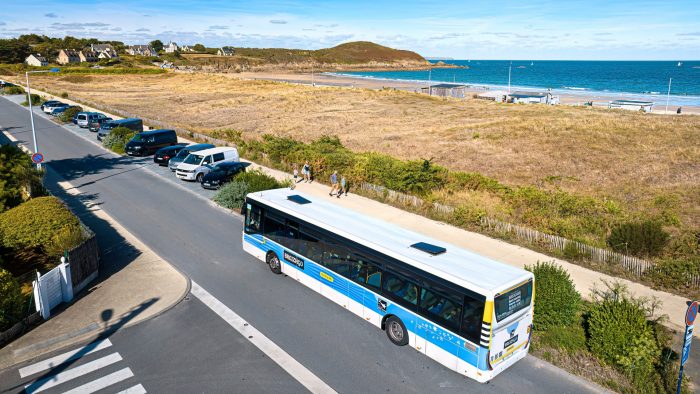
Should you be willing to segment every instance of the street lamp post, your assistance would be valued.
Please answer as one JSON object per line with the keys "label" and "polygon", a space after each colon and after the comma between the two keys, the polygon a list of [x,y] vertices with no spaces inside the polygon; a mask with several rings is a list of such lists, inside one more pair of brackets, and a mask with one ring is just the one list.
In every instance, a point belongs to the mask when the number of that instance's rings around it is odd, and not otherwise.
{"label": "street lamp post", "polygon": [[[28,105],[30,116],[34,149],[34,153],[38,153],[38,148],[36,135],[34,122],[33,115],[32,103],[30,87],[29,80],[29,73],[36,73],[57,72],[61,70],[57,68],[53,68],[49,70],[44,70],[28,71],[25,73],[26,77],[27,87],[27,95]],[[37,170],[41,170],[41,163],[37,163]]]}

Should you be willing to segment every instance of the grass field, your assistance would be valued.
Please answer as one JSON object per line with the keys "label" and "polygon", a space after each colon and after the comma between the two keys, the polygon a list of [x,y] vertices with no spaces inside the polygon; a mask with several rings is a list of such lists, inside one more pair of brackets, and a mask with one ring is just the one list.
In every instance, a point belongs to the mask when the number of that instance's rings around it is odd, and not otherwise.
{"label": "grass field", "polygon": [[[71,96],[106,104],[148,118],[161,120],[173,125],[204,133],[217,129],[242,130],[245,138],[257,138],[266,133],[290,137],[308,142],[324,135],[337,135],[345,146],[357,151],[376,151],[407,159],[430,159],[451,169],[481,173],[512,185],[532,185],[545,189],[558,189],[603,200],[610,199],[639,218],[664,216],[673,226],[668,230],[688,229],[697,232],[700,227],[700,116],[666,116],[568,106],[509,105],[483,101],[442,99],[402,91],[312,87],[262,81],[243,81],[227,75],[169,74],[163,75],[94,75],[84,79],[35,77],[36,85],[54,92],[68,92]],[[485,207],[493,217],[508,215],[493,196],[465,192],[439,196],[443,201],[461,203],[470,201]]]}

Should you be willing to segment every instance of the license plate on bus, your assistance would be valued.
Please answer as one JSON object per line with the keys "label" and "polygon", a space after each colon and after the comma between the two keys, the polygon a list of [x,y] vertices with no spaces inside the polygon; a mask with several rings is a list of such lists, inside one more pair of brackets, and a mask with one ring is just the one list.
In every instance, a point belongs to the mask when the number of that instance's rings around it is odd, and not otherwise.
{"label": "license plate on bus", "polygon": [[506,341],[505,341],[504,345],[504,349],[507,348],[512,345],[518,341],[518,335],[516,335],[514,336]]}

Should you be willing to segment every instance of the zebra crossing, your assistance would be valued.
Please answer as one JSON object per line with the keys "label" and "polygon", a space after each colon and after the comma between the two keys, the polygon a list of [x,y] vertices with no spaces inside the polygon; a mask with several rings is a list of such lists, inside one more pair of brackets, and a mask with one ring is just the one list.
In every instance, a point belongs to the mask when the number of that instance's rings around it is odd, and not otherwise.
{"label": "zebra crossing", "polygon": [[45,391],[75,394],[87,394],[114,387],[129,387],[117,393],[121,394],[143,394],[147,392],[143,386],[136,382],[130,382],[134,377],[133,371],[129,367],[124,365],[124,360],[118,352],[112,352],[112,344],[107,338],[35,363],[21,368],[18,371],[21,379],[32,378],[24,387],[24,392],[28,394],[40,393]]}

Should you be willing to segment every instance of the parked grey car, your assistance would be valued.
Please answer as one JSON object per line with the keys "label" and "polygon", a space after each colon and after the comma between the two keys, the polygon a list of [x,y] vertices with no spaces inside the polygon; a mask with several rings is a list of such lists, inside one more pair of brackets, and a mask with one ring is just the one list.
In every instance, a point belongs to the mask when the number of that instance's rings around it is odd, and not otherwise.
{"label": "parked grey car", "polygon": [[189,145],[184,148],[178,152],[176,156],[171,158],[168,163],[170,170],[174,172],[179,164],[183,162],[186,157],[192,152],[200,151],[201,150],[214,148],[215,146],[211,144],[202,143],[200,144],[195,144]]}

